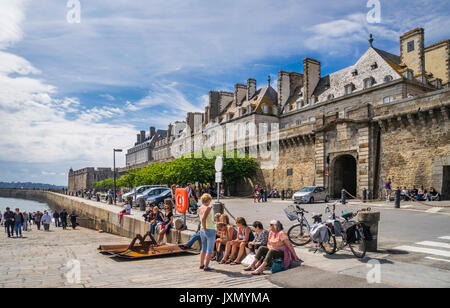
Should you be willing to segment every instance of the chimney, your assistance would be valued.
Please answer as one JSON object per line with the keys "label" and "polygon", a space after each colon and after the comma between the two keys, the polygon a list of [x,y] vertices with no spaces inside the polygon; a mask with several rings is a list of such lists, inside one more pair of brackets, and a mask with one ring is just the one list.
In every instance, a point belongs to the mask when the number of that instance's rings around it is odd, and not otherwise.
{"label": "chimney", "polygon": [[425,67],[424,44],[424,28],[417,28],[408,32],[407,32],[400,37],[400,48],[401,60],[406,66],[414,71],[415,76],[425,74]]}
{"label": "chimney", "polygon": [[235,87],[234,95],[234,99],[236,103],[236,105],[240,106],[243,100],[247,95],[247,86],[242,84],[236,84]]}
{"label": "chimney", "polygon": [[150,127],[150,138],[153,138],[155,136],[156,132],[156,131],[155,127]]}
{"label": "chimney", "polygon": [[250,77],[247,81],[247,101],[251,101],[249,100],[252,99],[256,92],[257,88],[257,84],[255,79],[251,78]]}
{"label": "chimney", "polygon": [[311,97],[316,87],[319,82],[321,74],[321,66],[320,62],[314,59],[310,58],[305,58],[303,61],[304,86],[304,99],[306,104],[308,104]]}
{"label": "chimney", "polygon": [[140,131],[141,138],[140,136],[141,140],[141,142],[142,144],[145,140],[146,136],[146,132],[144,130]]}

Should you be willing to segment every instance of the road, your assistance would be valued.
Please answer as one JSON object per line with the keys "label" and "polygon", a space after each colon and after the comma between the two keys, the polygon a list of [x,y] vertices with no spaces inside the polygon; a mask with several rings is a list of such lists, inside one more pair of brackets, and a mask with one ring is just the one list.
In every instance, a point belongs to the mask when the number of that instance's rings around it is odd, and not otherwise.
{"label": "road", "polygon": [[[377,202],[364,204],[360,202],[352,201],[347,206],[337,205],[336,214],[340,214],[342,210],[351,211],[369,207],[374,211],[380,211],[379,240],[378,253],[369,253],[365,260],[359,261],[354,258],[349,251],[340,251],[334,256],[327,256],[322,253],[311,252],[311,247],[297,248],[298,254],[309,264],[316,268],[361,278],[365,277],[369,270],[367,262],[372,259],[379,261],[386,283],[396,286],[425,287],[429,286],[450,287],[450,208],[429,207],[410,203],[405,203],[401,209],[395,209],[393,203]],[[287,230],[294,222],[289,221],[284,213],[283,209],[290,205],[291,201],[271,200],[266,203],[255,203],[250,199],[225,199],[224,201],[228,210],[235,216],[245,217],[250,225],[255,220],[260,220],[266,227],[272,219],[280,220]],[[325,218],[331,214],[324,214],[325,204],[321,203],[300,205],[310,213],[305,216],[311,221],[312,213],[323,213]],[[447,203],[436,203],[436,205],[447,205]]]}

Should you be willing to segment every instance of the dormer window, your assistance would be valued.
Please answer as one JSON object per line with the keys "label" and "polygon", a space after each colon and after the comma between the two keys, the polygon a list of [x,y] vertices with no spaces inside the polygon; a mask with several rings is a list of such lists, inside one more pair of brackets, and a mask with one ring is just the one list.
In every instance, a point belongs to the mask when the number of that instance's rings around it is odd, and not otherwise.
{"label": "dormer window", "polygon": [[350,94],[353,92],[354,86],[352,83],[345,86],[345,94],[349,95]]}
{"label": "dormer window", "polygon": [[250,115],[251,114],[253,110],[253,106],[251,105],[249,105],[247,111],[248,114]]}
{"label": "dormer window", "polygon": [[245,109],[241,108],[239,110],[239,117],[242,117],[244,114],[244,110]]}
{"label": "dormer window", "polygon": [[269,112],[269,106],[267,104],[263,104],[262,109],[264,114],[268,114]]}
{"label": "dormer window", "polygon": [[352,71],[352,76],[354,76],[354,77],[358,75],[358,71],[356,69]]}
{"label": "dormer window", "polygon": [[312,96],[310,99],[310,103],[311,105],[315,104],[317,100],[316,96]]}
{"label": "dormer window", "polygon": [[328,100],[333,100],[334,99],[334,95],[333,94],[329,94],[331,95],[328,95],[327,99],[328,97]]}
{"label": "dormer window", "polygon": [[272,114],[274,115],[278,115],[278,110],[276,106],[273,106],[272,109]]}
{"label": "dormer window", "polygon": [[384,80],[385,82],[386,83],[391,82],[393,79],[393,77],[389,75],[387,76],[386,76]]}
{"label": "dormer window", "polygon": [[374,70],[378,68],[378,65],[375,61],[373,64],[372,62],[371,69]]}
{"label": "dormer window", "polygon": [[364,89],[367,89],[373,86],[374,82],[374,80],[371,76],[370,78],[364,79]]}

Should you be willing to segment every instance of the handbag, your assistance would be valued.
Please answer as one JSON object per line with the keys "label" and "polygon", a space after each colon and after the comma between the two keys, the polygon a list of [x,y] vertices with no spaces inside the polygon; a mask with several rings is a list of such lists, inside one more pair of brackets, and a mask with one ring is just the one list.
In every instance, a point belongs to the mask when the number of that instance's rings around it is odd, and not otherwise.
{"label": "handbag", "polygon": [[271,270],[272,274],[274,274],[278,272],[284,271],[284,263],[282,259],[280,258],[279,258],[272,261],[272,265]]}
{"label": "handbag", "polygon": [[249,254],[245,257],[241,263],[243,263],[241,264],[247,267],[253,264],[253,263],[255,259],[255,254],[251,253]]}

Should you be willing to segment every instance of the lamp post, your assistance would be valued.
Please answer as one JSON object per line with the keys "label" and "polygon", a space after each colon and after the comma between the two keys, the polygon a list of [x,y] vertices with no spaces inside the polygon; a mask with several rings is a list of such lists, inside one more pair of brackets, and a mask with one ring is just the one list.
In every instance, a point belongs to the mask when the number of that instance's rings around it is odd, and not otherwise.
{"label": "lamp post", "polygon": [[118,152],[122,152],[122,149],[113,149],[113,167],[114,183],[114,204],[116,204],[116,175],[115,158],[115,153]]}

